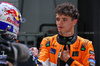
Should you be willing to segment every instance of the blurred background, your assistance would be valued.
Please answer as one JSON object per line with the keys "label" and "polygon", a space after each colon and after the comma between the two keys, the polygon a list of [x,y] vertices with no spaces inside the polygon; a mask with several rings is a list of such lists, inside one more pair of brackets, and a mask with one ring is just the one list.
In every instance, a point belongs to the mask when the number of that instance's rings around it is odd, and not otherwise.
{"label": "blurred background", "polygon": [[0,0],[1,1],[5,1],[11,3],[19,9],[22,15],[23,19],[24,22],[25,20],[25,23],[21,23],[20,26],[20,31],[18,37],[19,42],[26,44],[30,47],[36,46],[35,47],[39,48],[40,43],[43,37],[55,35],[53,34],[57,34],[57,32],[55,17],[54,11],[57,5],[58,5],[65,2],[70,2],[75,5],[78,9],[80,14],[80,17],[76,26],[75,27],[75,33],[76,33],[80,36],[84,38],[86,38],[92,41],[93,43],[94,48],[96,57],[96,66],[100,66],[100,62],[99,64],[100,58],[100,47],[99,49],[100,45],[99,46],[100,42],[100,6],[99,8],[100,4],[100,0]]}

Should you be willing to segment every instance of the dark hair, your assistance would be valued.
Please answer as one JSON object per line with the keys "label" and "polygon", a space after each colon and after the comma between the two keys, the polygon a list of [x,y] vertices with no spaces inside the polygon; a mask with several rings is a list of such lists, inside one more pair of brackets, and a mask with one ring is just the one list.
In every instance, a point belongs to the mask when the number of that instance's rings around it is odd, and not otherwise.
{"label": "dark hair", "polygon": [[73,4],[69,3],[64,3],[62,4],[57,6],[57,8],[55,10],[55,14],[59,14],[72,17],[72,19],[78,19],[79,18],[79,14],[77,8],[75,8],[75,6]]}

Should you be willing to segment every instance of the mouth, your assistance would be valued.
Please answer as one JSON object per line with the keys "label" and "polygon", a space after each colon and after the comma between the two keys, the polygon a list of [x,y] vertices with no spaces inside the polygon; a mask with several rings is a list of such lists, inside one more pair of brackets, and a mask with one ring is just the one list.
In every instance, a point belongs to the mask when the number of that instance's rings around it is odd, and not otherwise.
{"label": "mouth", "polygon": [[60,30],[64,28],[60,26],[59,27],[58,25],[58,30]]}

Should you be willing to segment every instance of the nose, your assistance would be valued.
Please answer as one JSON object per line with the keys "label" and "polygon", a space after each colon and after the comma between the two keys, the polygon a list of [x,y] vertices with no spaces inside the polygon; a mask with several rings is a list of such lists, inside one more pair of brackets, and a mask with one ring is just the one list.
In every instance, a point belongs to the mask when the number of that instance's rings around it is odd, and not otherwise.
{"label": "nose", "polygon": [[62,22],[62,20],[60,20],[59,19],[58,24],[61,24]]}

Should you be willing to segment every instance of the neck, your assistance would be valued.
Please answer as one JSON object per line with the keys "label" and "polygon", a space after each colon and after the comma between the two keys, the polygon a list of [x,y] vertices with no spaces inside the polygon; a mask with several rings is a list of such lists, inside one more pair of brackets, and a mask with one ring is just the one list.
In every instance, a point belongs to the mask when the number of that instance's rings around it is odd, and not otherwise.
{"label": "neck", "polygon": [[70,32],[62,33],[59,32],[60,35],[65,37],[69,37],[74,35],[74,31]]}

